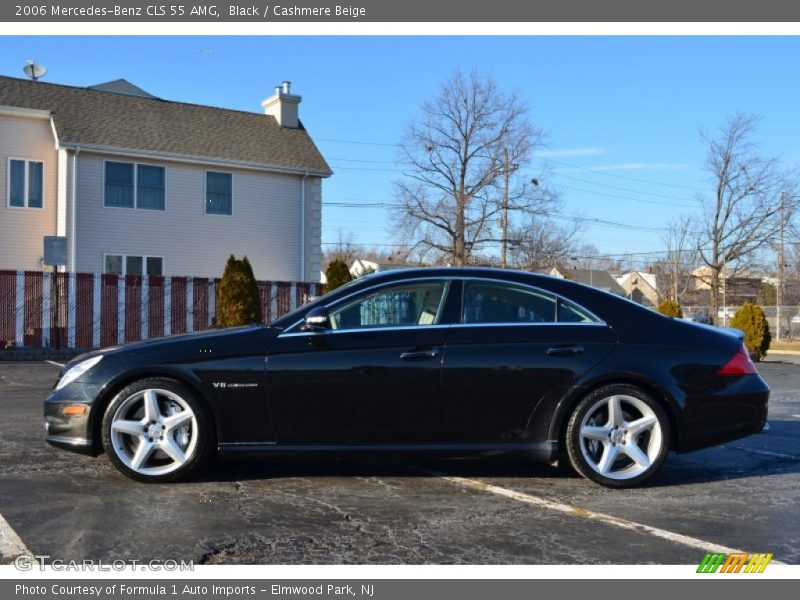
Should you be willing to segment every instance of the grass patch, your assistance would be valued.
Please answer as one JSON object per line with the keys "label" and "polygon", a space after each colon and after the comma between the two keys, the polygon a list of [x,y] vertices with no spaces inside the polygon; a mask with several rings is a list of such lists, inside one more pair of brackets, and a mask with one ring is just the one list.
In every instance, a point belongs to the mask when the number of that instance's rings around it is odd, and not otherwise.
{"label": "grass patch", "polygon": [[770,346],[770,351],[800,351],[800,340],[784,341],[780,341],[780,342],[773,340]]}

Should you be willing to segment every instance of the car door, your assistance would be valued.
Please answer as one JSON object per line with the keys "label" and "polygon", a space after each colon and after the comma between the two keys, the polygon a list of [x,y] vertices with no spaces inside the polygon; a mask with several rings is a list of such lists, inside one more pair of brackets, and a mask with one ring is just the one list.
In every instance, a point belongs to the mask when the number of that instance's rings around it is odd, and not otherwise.
{"label": "car door", "polygon": [[322,331],[301,331],[298,325],[279,336],[269,353],[267,361],[267,390],[269,407],[275,421],[278,444],[394,444],[421,443],[432,440],[444,427],[440,380],[446,325],[442,322],[449,283],[445,279],[417,280],[381,284],[339,300],[328,308],[330,328]]}
{"label": "car door", "polygon": [[442,376],[442,394],[449,440],[453,442],[496,443],[526,442],[531,436],[532,426],[531,419],[538,404],[543,401],[561,397],[578,378],[610,352],[617,339],[610,329],[587,311],[564,299],[545,291],[519,284],[488,280],[465,280],[460,324],[454,325],[448,333]]}

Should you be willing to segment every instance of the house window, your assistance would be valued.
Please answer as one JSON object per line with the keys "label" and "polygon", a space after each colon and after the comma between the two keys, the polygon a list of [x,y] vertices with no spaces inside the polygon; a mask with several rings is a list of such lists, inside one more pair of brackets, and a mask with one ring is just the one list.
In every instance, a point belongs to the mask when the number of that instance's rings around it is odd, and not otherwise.
{"label": "house window", "polygon": [[137,209],[165,210],[165,171],[164,167],[160,167],[145,165],[137,165]]}
{"label": "house window", "polygon": [[131,255],[118,255],[106,254],[104,260],[104,273],[118,275],[136,275],[140,276],[144,274],[151,276],[163,276],[163,257],[153,256]]}
{"label": "house window", "polygon": [[206,214],[219,215],[232,215],[232,174],[208,171],[206,174],[206,193],[205,208]]}
{"label": "house window", "polygon": [[23,159],[9,159],[8,205],[12,207],[27,208],[43,208],[43,162]]}
{"label": "house window", "polygon": [[133,208],[151,210],[165,210],[165,167],[110,161],[105,161],[105,188],[104,205],[110,207]]}

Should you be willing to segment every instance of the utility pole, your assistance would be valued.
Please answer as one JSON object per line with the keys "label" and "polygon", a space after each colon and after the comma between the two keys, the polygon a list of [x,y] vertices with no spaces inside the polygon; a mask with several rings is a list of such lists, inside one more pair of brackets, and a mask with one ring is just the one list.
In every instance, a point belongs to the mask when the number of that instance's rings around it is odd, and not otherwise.
{"label": "utility pole", "polygon": [[778,283],[776,293],[776,340],[780,342],[781,336],[781,305],[783,298],[783,293],[785,270],[785,195],[781,195],[780,220],[780,229],[778,259]]}
{"label": "utility pole", "polygon": [[507,148],[504,151],[504,188],[503,201],[502,224],[502,238],[501,261],[501,265],[504,270],[507,266],[507,255],[508,233],[508,209],[509,211],[508,200],[510,173],[509,156]]}
{"label": "utility pole", "polygon": [[676,249],[674,253],[674,259],[672,279],[673,288],[672,292],[674,302],[679,303],[678,295],[679,283],[679,270],[680,266],[679,259],[680,261],[679,251]]}

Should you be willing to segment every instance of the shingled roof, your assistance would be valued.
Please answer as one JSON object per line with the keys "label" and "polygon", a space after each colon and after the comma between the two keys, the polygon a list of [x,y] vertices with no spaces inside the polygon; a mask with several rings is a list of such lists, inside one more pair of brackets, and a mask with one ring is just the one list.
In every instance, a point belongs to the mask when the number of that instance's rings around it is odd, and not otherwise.
{"label": "shingled roof", "polygon": [[0,76],[0,106],[7,106],[50,111],[59,143],[66,146],[105,147],[159,154],[212,159],[228,162],[309,172],[316,175],[327,176],[333,173],[302,124],[297,129],[281,127],[271,115],[205,106],[92,89]]}

